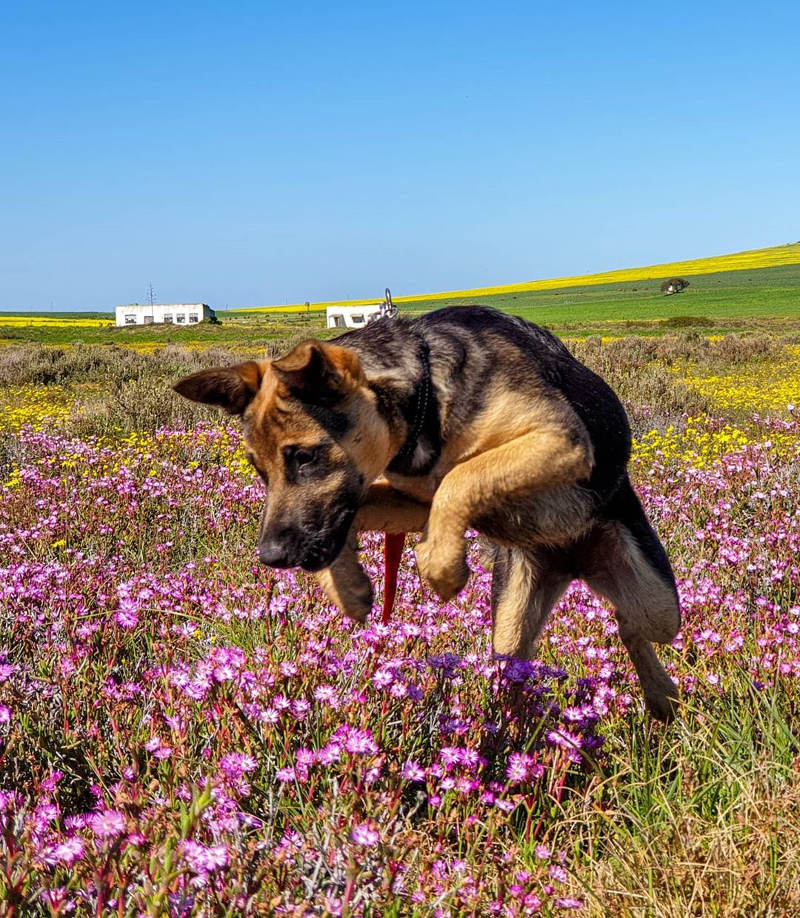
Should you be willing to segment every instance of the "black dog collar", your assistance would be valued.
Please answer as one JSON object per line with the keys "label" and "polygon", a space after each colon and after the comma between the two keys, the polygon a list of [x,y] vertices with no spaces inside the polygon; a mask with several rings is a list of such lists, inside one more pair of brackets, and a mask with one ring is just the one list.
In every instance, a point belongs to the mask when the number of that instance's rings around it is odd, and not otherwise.
{"label": "black dog collar", "polygon": [[432,393],[432,383],[428,343],[423,342],[421,347],[420,354],[423,369],[422,380],[417,390],[413,424],[410,425],[408,434],[400,450],[394,457],[389,465],[389,469],[400,471],[398,466],[402,467],[411,459],[419,441],[425,422]]}

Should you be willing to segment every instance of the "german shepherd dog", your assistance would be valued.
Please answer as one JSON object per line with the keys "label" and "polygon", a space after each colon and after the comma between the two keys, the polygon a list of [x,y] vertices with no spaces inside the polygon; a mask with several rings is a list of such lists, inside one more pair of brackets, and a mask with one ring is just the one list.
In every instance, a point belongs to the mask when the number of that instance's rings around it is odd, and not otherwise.
{"label": "german shepherd dog", "polygon": [[173,387],[188,399],[221,407],[242,418],[247,455],[268,488],[258,541],[261,562],[276,568],[300,567],[316,573],[328,597],[350,616],[362,622],[371,608],[372,587],[358,560],[357,530],[423,533],[415,551],[421,576],[443,600],[455,596],[467,583],[465,530],[473,528],[483,535],[493,572],[491,597],[493,651],[529,660],[548,614],[569,583],[578,577],[615,606],[620,636],[635,666],[650,713],[663,722],[673,718],[679,692],[655,655],[651,642],[671,642],[681,625],[674,577],[666,553],[645,515],[627,474],[632,436],[624,409],[609,385],[575,359],[553,334],[524,320],[481,306],[443,308],[413,320],[383,319],[329,341],[307,340],[282,357],[198,372]]}

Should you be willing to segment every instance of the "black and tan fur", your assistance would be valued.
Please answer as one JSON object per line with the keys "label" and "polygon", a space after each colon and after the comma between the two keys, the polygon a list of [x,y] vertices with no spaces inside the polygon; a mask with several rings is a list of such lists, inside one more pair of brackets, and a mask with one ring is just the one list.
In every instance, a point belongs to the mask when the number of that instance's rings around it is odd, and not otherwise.
{"label": "black and tan fur", "polygon": [[330,598],[352,617],[363,621],[371,606],[372,588],[357,558],[357,530],[422,531],[416,555],[421,576],[444,599],[457,595],[467,581],[465,530],[475,528],[487,539],[492,569],[493,648],[495,652],[529,659],[550,610],[571,580],[579,578],[615,605],[621,638],[636,668],[650,712],[663,721],[673,717],[677,690],[655,655],[651,642],[671,642],[681,622],[671,565],[629,482],[630,428],[622,405],[605,382],[577,361],[554,335],[521,319],[478,306],[441,309],[414,320],[382,320],[329,342],[307,341],[276,361],[251,361],[231,368],[205,371],[181,380],[174,388],[184,396],[241,414],[249,458],[269,486],[258,545],[263,563],[315,571]]}

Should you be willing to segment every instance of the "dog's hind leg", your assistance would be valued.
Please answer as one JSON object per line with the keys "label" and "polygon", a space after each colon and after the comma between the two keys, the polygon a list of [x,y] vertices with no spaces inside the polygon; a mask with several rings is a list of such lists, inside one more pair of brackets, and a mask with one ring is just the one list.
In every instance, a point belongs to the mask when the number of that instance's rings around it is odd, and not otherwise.
{"label": "dog's hind leg", "polygon": [[574,577],[560,564],[556,553],[547,549],[533,550],[495,546],[494,551],[491,599],[492,617],[492,642],[494,653],[524,659],[532,659],[535,654],[535,644],[552,608]]}
{"label": "dog's hind leg", "polygon": [[680,627],[680,611],[674,577],[663,547],[652,529],[630,484],[626,481],[609,509],[620,517],[600,524],[587,536],[577,554],[579,573],[591,589],[614,604],[621,639],[631,658],[643,690],[647,707],[655,718],[667,722],[674,718],[679,695],[677,688],[657,658],[651,642],[667,643],[673,640]]}

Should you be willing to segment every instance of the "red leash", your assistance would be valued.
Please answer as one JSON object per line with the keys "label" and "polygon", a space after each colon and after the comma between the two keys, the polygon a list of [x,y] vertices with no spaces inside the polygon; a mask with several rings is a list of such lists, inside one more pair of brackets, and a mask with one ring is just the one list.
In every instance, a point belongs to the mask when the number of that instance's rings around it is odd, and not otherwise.
{"label": "red leash", "polygon": [[405,541],[405,533],[387,533],[385,534],[384,555],[384,597],[382,617],[382,624],[389,624],[397,589],[398,572]]}

